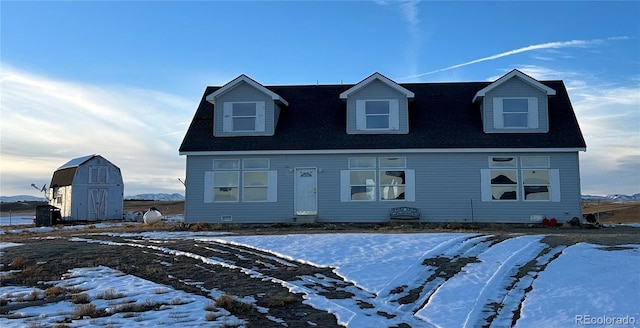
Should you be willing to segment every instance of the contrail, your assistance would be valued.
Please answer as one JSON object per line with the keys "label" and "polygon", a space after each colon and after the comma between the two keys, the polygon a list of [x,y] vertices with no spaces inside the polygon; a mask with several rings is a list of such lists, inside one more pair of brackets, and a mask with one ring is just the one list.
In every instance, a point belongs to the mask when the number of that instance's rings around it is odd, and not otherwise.
{"label": "contrail", "polygon": [[[544,49],[552,49],[576,47],[584,47],[604,41],[604,39],[595,39],[593,40],[573,40],[569,41],[553,42],[531,45],[490,56],[477,59],[467,62],[420,74],[404,77],[398,79],[406,79],[420,77],[428,75],[474,64],[482,62],[496,59],[512,55],[535,50]],[[613,37],[606,40],[626,39],[626,37]]]}

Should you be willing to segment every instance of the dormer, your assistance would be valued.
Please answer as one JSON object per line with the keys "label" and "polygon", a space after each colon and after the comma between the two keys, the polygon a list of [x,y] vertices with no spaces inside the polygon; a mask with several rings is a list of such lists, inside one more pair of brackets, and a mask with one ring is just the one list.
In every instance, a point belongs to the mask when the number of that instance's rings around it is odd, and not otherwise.
{"label": "dormer", "polygon": [[340,98],[346,102],[347,118],[347,134],[407,134],[409,131],[408,114],[408,100],[414,98],[414,93],[401,86],[381,74],[376,72],[352,87],[340,94]]}
{"label": "dormer", "polygon": [[483,120],[483,128],[485,133],[547,133],[549,128],[548,97],[556,94],[555,90],[543,84],[518,70],[514,69],[476,93],[473,99],[474,104],[479,102]]}
{"label": "dormer", "polygon": [[206,100],[215,106],[214,113],[214,126],[213,133],[215,137],[234,136],[274,136],[276,123],[282,108],[289,105],[286,100],[254,80],[243,74],[226,84],[207,96]]}

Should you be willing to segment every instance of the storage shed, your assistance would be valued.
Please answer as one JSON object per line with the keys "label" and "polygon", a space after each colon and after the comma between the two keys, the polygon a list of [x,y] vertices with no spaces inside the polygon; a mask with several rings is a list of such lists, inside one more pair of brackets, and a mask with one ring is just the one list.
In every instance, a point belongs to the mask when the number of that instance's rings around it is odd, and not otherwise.
{"label": "storage shed", "polygon": [[124,185],[120,169],[112,163],[101,156],[94,154],[73,159],[64,164],[54,172],[49,189],[49,204],[60,208],[60,213],[64,221],[93,221],[109,219],[123,219],[123,195]]}

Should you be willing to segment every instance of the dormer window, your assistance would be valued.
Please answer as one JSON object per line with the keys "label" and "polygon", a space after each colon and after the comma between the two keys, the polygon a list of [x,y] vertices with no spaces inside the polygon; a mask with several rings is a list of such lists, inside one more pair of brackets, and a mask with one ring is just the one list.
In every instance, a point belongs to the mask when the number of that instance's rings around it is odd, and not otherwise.
{"label": "dormer window", "polygon": [[225,102],[223,118],[224,123],[223,128],[225,132],[261,132],[265,130],[265,104],[262,100],[255,102]]}
{"label": "dormer window", "polygon": [[398,99],[377,99],[373,100],[356,100],[356,122],[357,130],[398,130]]}
{"label": "dormer window", "polygon": [[494,100],[494,127],[497,129],[535,129],[539,127],[538,118],[538,97],[520,97],[508,98],[496,97]]}

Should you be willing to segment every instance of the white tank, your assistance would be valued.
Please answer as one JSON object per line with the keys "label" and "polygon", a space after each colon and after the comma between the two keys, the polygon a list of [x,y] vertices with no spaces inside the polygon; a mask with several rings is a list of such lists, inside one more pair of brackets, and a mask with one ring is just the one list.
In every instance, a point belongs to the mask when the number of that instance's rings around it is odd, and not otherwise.
{"label": "white tank", "polygon": [[145,224],[151,224],[157,222],[159,222],[163,217],[161,213],[161,212],[154,208],[150,208],[143,216],[143,220]]}

